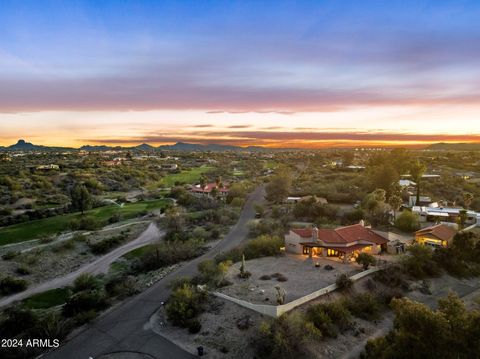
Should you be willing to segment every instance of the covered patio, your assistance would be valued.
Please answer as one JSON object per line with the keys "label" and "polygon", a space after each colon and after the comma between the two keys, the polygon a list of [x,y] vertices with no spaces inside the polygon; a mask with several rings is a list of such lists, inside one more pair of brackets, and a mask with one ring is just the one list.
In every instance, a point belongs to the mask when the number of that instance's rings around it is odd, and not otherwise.
{"label": "covered patio", "polygon": [[341,260],[346,263],[353,260],[357,257],[359,253],[364,252],[370,252],[372,248],[372,244],[356,244],[348,246],[333,246],[317,243],[306,242],[304,243],[300,243],[303,247],[303,254],[308,255],[309,258],[316,257],[337,258]]}

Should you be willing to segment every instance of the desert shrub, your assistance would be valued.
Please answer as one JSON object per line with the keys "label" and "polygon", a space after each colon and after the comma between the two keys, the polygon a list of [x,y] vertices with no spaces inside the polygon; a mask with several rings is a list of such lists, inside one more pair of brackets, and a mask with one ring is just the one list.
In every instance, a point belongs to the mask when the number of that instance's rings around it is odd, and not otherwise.
{"label": "desert shrub", "polygon": [[135,281],[132,277],[124,276],[114,276],[107,281],[104,286],[106,292],[110,297],[114,297],[125,298],[132,295],[136,293]]}
{"label": "desert shrub", "polygon": [[372,359],[431,358],[446,359],[455,358],[462,359],[477,358],[480,350],[480,342],[478,338],[478,329],[479,315],[477,311],[468,311],[462,301],[452,293],[446,298],[440,299],[437,311],[425,305],[405,298],[393,300],[391,306],[396,316],[393,329],[385,336],[367,342],[364,353],[360,356],[364,359]]}
{"label": "desert shrub", "polygon": [[108,223],[112,224],[115,223],[119,222],[121,218],[119,214],[117,213],[113,214],[108,220]]}
{"label": "desert shrub", "polygon": [[72,290],[75,293],[88,290],[89,291],[98,289],[100,286],[100,284],[96,277],[90,274],[86,273],[84,273],[77,277],[74,282]]}
{"label": "desert shrub", "polygon": [[434,261],[433,256],[433,250],[428,247],[420,245],[414,245],[409,248],[409,255],[405,256],[401,262],[404,272],[410,276],[417,279],[422,279],[426,277],[437,276],[440,274],[440,269],[436,262]]}
{"label": "desert shrub", "polygon": [[339,332],[344,332],[352,327],[352,315],[346,307],[344,303],[340,301],[318,304],[308,308],[307,313],[307,318],[321,331],[323,336],[336,337]]}
{"label": "desert shrub", "polygon": [[235,197],[235,199],[234,197],[230,203],[231,206],[235,207],[239,207],[239,208],[243,207],[244,203],[245,203],[245,199],[243,198]]}
{"label": "desert shrub", "polygon": [[74,320],[77,325],[82,325],[90,322],[95,319],[98,315],[97,311],[93,309],[89,309],[89,310],[82,311],[74,315]]}
{"label": "desert shrub", "polygon": [[280,282],[284,282],[288,281],[288,279],[284,274],[280,273],[275,273],[271,275],[271,277],[276,279],[276,280]]}
{"label": "desert shrub", "polygon": [[203,261],[198,264],[198,269],[200,273],[200,277],[202,282],[214,287],[219,287],[225,279],[225,276],[229,268],[232,264],[232,262],[228,260],[223,262],[218,263],[212,259]]}
{"label": "desert shrub", "polygon": [[6,253],[2,255],[2,259],[6,260],[10,260],[14,258],[19,255],[19,252],[15,251],[10,251],[6,252]]}
{"label": "desert shrub", "polygon": [[87,240],[86,236],[80,233],[75,233],[72,239],[76,242],[86,242]]}
{"label": "desert shrub", "polygon": [[17,278],[10,276],[6,276],[0,279],[0,294],[5,295],[7,295],[23,291],[24,290],[28,287],[28,282],[25,280]]}
{"label": "desert shrub", "polygon": [[119,234],[121,235],[114,236],[95,242],[93,242],[89,243],[90,250],[95,254],[102,254],[107,252],[111,249],[119,244],[124,240],[126,239],[126,235],[124,234]]}
{"label": "desert shrub", "polygon": [[268,256],[274,256],[278,255],[282,253],[280,249],[284,246],[284,239],[277,236],[273,236],[263,235],[252,240],[248,241],[244,248],[245,258],[250,259]]}
{"label": "desert shrub", "polygon": [[370,320],[374,320],[379,319],[382,308],[381,304],[378,298],[373,295],[369,293],[363,293],[361,294],[357,294],[346,300],[344,304],[349,311],[355,316],[363,319]]}
{"label": "desert shrub", "polygon": [[395,222],[395,226],[401,230],[407,232],[412,232],[416,231],[420,228],[419,217],[414,213],[408,210],[404,210],[396,220]]}
{"label": "desert shrub", "polygon": [[214,257],[217,262],[227,261],[225,260],[230,260],[234,263],[241,261],[244,253],[243,251],[243,247],[239,246],[232,249],[226,252],[221,253]]}
{"label": "desert shrub", "polygon": [[39,238],[39,243],[44,244],[46,244],[51,242],[55,239],[54,238],[53,236],[44,235]]}
{"label": "desert shrub", "polygon": [[96,230],[102,227],[102,223],[95,218],[94,217],[84,216],[80,217],[82,218],[74,219],[72,220],[69,225],[72,230]]}
{"label": "desert shrub", "polygon": [[56,253],[68,250],[71,250],[75,248],[75,243],[73,239],[69,240],[63,241],[51,247],[52,252]]}
{"label": "desert shrub", "polygon": [[404,274],[401,266],[395,265],[388,265],[384,270],[376,272],[374,275],[375,280],[391,288],[397,288],[407,290],[408,288],[408,284],[405,278],[405,274]]}
{"label": "desert shrub", "polygon": [[336,282],[335,282],[339,290],[350,290],[353,285],[353,281],[349,278],[347,274],[343,273],[337,277]]}
{"label": "desert shrub", "polygon": [[98,290],[88,290],[79,292],[71,296],[67,301],[63,308],[62,312],[66,317],[70,317],[78,315],[79,313],[91,311],[99,311],[107,308],[109,304],[107,298],[103,292]]}
{"label": "desert shrub", "polygon": [[159,268],[170,265],[199,256],[203,253],[203,242],[196,240],[190,240],[186,241],[173,241],[161,243],[142,255],[134,265],[135,271],[144,272],[158,269]]}
{"label": "desert shrub", "polygon": [[16,268],[15,272],[20,275],[27,275],[31,274],[31,270],[24,266],[20,266]]}
{"label": "desert shrub", "polygon": [[5,338],[13,338],[18,336],[23,333],[28,331],[37,326],[39,319],[37,315],[30,309],[19,306],[13,306],[4,310],[2,314],[3,319],[0,322],[0,337]]}
{"label": "desert shrub", "polygon": [[166,306],[166,310],[168,318],[172,323],[173,325],[183,327],[188,327],[189,323],[201,312],[204,300],[205,300],[205,293],[200,292],[190,285],[184,283],[184,285],[173,290]]}
{"label": "desert shrub", "polygon": [[336,337],[338,334],[338,330],[334,323],[330,317],[326,312],[322,306],[323,305],[317,305],[308,308],[307,314],[308,320],[312,322],[315,327],[322,333],[322,336],[329,337]]}
{"label": "desert shrub", "polygon": [[262,359],[289,359],[297,357],[301,357],[307,354],[308,344],[321,338],[321,332],[314,326],[312,322],[306,320],[302,314],[295,312],[294,313],[282,315],[281,317],[269,322],[263,322],[260,326],[258,335],[255,338],[253,344],[256,351],[256,357]]}
{"label": "desert shrub", "polygon": [[202,326],[199,320],[197,319],[193,319],[188,322],[188,330],[190,334],[195,334],[201,331]]}

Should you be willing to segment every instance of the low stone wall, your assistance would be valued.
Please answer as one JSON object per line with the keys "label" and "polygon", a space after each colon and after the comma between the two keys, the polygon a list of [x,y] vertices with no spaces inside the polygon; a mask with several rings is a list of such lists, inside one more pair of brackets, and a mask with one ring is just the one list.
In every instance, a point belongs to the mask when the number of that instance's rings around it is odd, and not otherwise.
{"label": "low stone wall", "polygon": [[[276,306],[269,305],[255,304],[239,299],[217,292],[213,292],[212,294],[220,298],[230,301],[239,305],[257,312],[261,314],[276,318],[288,312],[297,307],[326,294],[336,290],[338,285],[333,284],[285,304]],[[381,267],[375,267],[356,274],[350,277],[351,281],[356,281],[382,269]]]}

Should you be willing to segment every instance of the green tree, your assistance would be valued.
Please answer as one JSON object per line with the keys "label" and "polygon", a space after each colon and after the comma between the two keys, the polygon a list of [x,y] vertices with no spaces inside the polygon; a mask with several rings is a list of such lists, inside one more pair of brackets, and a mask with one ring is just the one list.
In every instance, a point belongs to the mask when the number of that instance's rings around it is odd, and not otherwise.
{"label": "green tree", "polygon": [[418,160],[417,160],[410,166],[410,170],[409,171],[413,181],[416,183],[416,204],[418,205],[420,201],[421,186],[422,176],[425,174],[426,170],[426,166]]}
{"label": "green tree", "polygon": [[301,313],[297,312],[283,315],[277,319],[267,322],[261,323],[258,334],[254,340],[254,344],[256,351],[256,357],[262,359],[289,359],[299,357],[304,357],[308,352],[308,344],[313,342],[321,338],[321,332],[316,328],[312,322],[308,321]]}
{"label": "green tree", "polygon": [[468,214],[466,210],[465,209],[461,209],[459,212],[459,217],[458,215],[457,222],[458,224],[460,229],[464,229],[465,228],[465,224],[468,217]]}
{"label": "green tree", "polygon": [[186,283],[172,291],[166,309],[168,318],[172,323],[174,325],[182,327],[187,327],[196,316],[201,312],[203,300],[205,299],[204,294],[196,290],[192,285]]}
{"label": "green tree", "polygon": [[404,210],[400,215],[395,221],[395,227],[396,227],[401,230],[407,232],[412,232],[416,231],[420,228],[420,224],[418,215],[414,213],[409,210]]}
{"label": "green tree", "polygon": [[79,210],[83,215],[85,211],[91,209],[93,200],[91,195],[85,185],[77,184],[70,192],[72,206],[75,210]]}
{"label": "green tree", "polygon": [[288,196],[290,192],[291,186],[292,181],[290,173],[287,171],[283,171],[272,177],[270,181],[266,187],[266,196],[267,200],[276,203],[280,203],[284,201]]}
{"label": "green tree", "polygon": [[458,359],[477,358],[480,351],[480,341],[478,340],[480,317],[479,311],[467,311],[463,302],[453,294],[449,294],[446,298],[439,300],[438,310],[432,310],[424,304],[418,303],[406,298],[393,299],[391,305],[395,314],[394,327],[387,336],[372,340],[368,342],[364,353],[360,356],[364,359],[399,359],[416,358],[447,359],[454,358]]}
{"label": "green tree", "polygon": [[466,192],[463,195],[464,204],[466,209],[470,209],[469,208],[472,202],[474,197],[472,193]]}
{"label": "green tree", "polygon": [[356,261],[357,263],[363,266],[363,269],[366,270],[368,269],[370,265],[374,265],[376,262],[376,258],[371,255],[367,253],[361,253],[357,256]]}
{"label": "green tree", "polygon": [[398,181],[400,177],[396,169],[389,163],[383,163],[374,167],[370,172],[370,180],[372,184],[373,188],[377,188],[385,190],[387,198],[389,197],[393,191],[393,187]]}
{"label": "green tree", "polygon": [[397,212],[400,208],[403,202],[403,201],[401,197],[397,195],[391,195],[388,200],[388,204],[389,204],[393,211],[393,216],[394,222],[396,219],[396,210]]}

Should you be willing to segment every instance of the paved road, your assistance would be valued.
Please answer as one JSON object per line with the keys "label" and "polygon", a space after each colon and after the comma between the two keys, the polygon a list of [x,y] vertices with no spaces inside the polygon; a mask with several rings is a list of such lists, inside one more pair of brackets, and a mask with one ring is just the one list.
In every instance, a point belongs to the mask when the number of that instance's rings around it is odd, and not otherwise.
{"label": "paved road", "polygon": [[186,352],[171,342],[153,332],[148,326],[149,319],[158,309],[160,301],[165,301],[169,294],[168,284],[172,279],[195,275],[198,263],[230,249],[240,244],[246,237],[248,233],[247,223],[255,216],[254,202],[262,202],[264,195],[264,187],[259,187],[251,194],[244,207],[237,223],[221,242],[205,254],[189,262],[177,270],[169,274],[163,279],[142,293],[126,301],[97,319],[89,328],[77,335],[58,349],[46,355],[47,359],[78,359],[99,358],[103,354],[122,351],[136,351],[151,355],[157,359],[173,359],[194,358],[193,354]]}
{"label": "paved road", "polygon": [[12,303],[26,298],[34,294],[48,290],[69,285],[80,275],[85,273],[98,274],[107,272],[111,264],[118,258],[132,250],[153,242],[159,240],[164,234],[159,230],[155,224],[151,223],[149,226],[138,238],[119,247],[92,262],[85,265],[73,272],[61,277],[55,278],[46,282],[11,296],[0,299],[0,307],[8,305]]}

